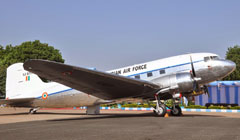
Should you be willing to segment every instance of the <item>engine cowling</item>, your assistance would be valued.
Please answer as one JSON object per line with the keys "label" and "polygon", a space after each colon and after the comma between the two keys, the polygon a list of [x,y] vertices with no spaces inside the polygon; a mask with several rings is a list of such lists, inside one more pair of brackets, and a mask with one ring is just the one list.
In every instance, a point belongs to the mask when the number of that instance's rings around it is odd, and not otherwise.
{"label": "engine cowling", "polygon": [[194,81],[192,77],[191,73],[187,73],[187,72],[185,73],[179,73],[168,75],[161,77],[158,78],[153,80],[152,82],[160,86],[161,89],[168,88],[175,91],[176,92],[189,92],[193,90],[194,85]]}

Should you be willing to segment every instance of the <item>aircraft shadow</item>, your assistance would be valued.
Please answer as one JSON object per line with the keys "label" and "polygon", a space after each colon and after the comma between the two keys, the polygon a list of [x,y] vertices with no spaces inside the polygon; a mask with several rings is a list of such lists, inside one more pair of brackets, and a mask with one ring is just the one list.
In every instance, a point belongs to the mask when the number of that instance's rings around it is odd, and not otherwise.
{"label": "aircraft shadow", "polygon": [[[81,117],[71,118],[58,119],[50,120],[51,121],[60,121],[75,120],[79,120],[96,119],[115,118],[122,118],[139,117],[157,117],[159,116],[155,116],[152,112],[136,114],[122,113],[102,113],[98,115],[88,115],[85,113],[68,113],[56,112],[38,112],[35,114],[30,114],[27,112],[21,112],[17,113],[12,113],[4,114],[0,114],[0,116],[8,116],[25,115],[67,115],[71,116],[74,115],[78,116],[81,115]],[[169,115],[169,117],[224,117],[220,115],[198,114],[184,114],[181,116],[173,116]]]}
{"label": "aircraft shadow", "polygon": [[0,114],[0,116],[9,116],[22,115],[27,115],[29,113],[23,112],[21,113],[12,113],[4,114]]}
{"label": "aircraft shadow", "polygon": [[[141,117],[157,117],[159,116],[156,116],[152,113],[133,114],[113,114],[105,113],[107,114],[103,113],[98,115],[87,115],[83,113],[77,113],[81,115],[86,115],[86,117],[82,117],[70,118],[59,119],[47,120],[48,121],[66,121],[83,120],[87,120],[100,119],[117,118],[124,118]],[[208,115],[192,114],[185,114],[187,115],[177,116],[169,116],[170,118],[174,117],[172,118],[180,118],[185,117],[183,118],[187,117],[189,118],[198,117],[221,117],[223,116],[213,115]],[[55,113],[57,114],[61,114],[62,113]],[[65,113],[63,114],[64,116],[65,114]],[[160,118],[162,118],[162,117],[158,117]]]}
{"label": "aircraft shadow", "polygon": [[47,112],[38,112],[35,114],[30,114],[27,112],[22,112],[18,113],[12,113],[4,114],[0,114],[0,116],[8,116],[23,115],[49,115],[47,114],[52,115],[87,115],[84,113],[61,113]]}

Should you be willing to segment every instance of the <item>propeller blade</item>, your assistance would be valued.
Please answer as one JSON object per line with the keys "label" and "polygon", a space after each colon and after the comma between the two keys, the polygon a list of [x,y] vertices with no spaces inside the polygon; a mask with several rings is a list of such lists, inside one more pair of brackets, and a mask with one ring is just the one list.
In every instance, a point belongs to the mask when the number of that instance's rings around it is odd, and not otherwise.
{"label": "propeller blade", "polygon": [[193,63],[191,54],[190,57],[191,65],[193,77],[196,77],[196,75]]}
{"label": "propeller blade", "polygon": [[209,91],[207,86],[205,84],[204,86],[204,91],[206,95],[207,93],[208,97],[210,97]]}
{"label": "propeller blade", "polygon": [[195,69],[193,63],[192,57],[190,54],[190,59],[191,67],[192,71],[191,69],[192,73],[192,77],[194,81],[193,82],[193,93],[196,93],[198,91],[199,87],[199,86],[196,80],[196,74]]}
{"label": "propeller blade", "polygon": [[196,80],[194,80],[193,83],[193,91],[196,91],[198,88],[198,84]]}

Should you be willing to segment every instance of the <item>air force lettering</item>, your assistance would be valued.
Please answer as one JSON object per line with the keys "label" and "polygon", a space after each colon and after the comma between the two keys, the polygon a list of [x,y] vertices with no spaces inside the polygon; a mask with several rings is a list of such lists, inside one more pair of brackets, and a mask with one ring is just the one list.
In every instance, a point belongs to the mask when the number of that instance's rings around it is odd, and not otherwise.
{"label": "air force lettering", "polygon": [[143,65],[139,65],[131,67],[126,68],[119,70],[118,70],[111,72],[111,73],[119,75],[128,73],[133,72],[137,72],[138,71],[147,69],[147,64],[141,64]]}
{"label": "air force lettering", "polygon": [[142,64],[144,65],[140,65],[132,67],[132,71],[137,71],[147,69],[147,64]]}

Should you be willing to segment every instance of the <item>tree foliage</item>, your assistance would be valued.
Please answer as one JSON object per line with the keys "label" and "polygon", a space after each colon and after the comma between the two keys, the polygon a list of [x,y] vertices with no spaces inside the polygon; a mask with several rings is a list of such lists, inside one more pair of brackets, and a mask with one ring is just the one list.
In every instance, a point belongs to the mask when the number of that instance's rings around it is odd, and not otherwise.
{"label": "tree foliage", "polygon": [[64,63],[64,59],[63,59],[61,54],[59,50],[55,49],[54,48],[53,46],[49,46],[49,45],[45,43],[42,43],[38,40],[34,40],[36,41],[31,41],[25,42],[20,45],[15,46],[9,45],[7,45],[4,49],[4,47],[0,45],[0,94],[5,95],[6,74],[6,71],[7,67],[15,63],[22,62],[24,62],[29,59],[42,59],[54,61]]}
{"label": "tree foliage", "polygon": [[228,76],[225,78],[223,79],[226,80],[240,80],[240,46],[236,45],[233,47],[229,47],[227,52],[226,53],[226,59],[230,60],[236,63],[236,70]]}

